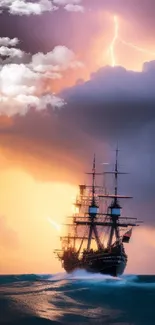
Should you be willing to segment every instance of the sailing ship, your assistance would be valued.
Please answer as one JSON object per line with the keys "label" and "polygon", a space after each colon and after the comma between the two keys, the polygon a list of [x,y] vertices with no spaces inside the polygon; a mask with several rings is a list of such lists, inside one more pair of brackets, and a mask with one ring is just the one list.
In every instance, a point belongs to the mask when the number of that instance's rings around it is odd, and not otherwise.
{"label": "sailing ship", "polygon": [[[83,269],[92,273],[99,273],[114,276],[122,275],[126,267],[128,258],[124,247],[124,243],[129,243],[132,233],[133,227],[138,226],[142,221],[137,222],[137,218],[121,217],[121,212],[122,208],[120,204],[120,199],[129,199],[133,197],[120,195],[118,193],[118,174],[125,174],[118,170],[118,148],[116,151],[116,159],[114,171],[100,173],[96,172],[96,167],[95,156],[94,156],[92,172],[86,174],[91,175],[92,179],[91,185],[79,184],[79,193],[76,199],[75,206],[76,210],[71,217],[71,223],[67,225],[68,230],[67,235],[60,237],[61,243],[61,249],[55,251],[57,257],[61,262],[63,267],[67,273],[70,273],[77,269]],[[102,176],[102,183],[105,178],[106,174],[112,174],[114,177],[114,194],[109,194],[104,184],[96,185],[96,180],[97,176]],[[110,204],[107,203],[110,198]]]}

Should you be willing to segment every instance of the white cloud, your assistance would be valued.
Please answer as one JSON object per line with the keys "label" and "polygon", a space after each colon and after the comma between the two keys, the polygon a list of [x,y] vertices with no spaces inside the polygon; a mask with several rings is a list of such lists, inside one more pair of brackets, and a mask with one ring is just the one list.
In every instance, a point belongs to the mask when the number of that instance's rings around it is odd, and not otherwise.
{"label": "white cloud", "polygon": [[62,5],[73,4],[77,4],[81,3],[82,0],[53,0],[53,3],[57,5]]}
{"label": "white cloud", "polygon": [[52,94],[45,94],[44,91],[42,82],[44,78],[48,79],[50,77],[45,72],[45,76],[39,73],[35,72],[25,65],[23,64],[9,64],[1,67],[0,72],[0,114],[5,114],[9,116],[19,113],[20,114],[25,114],[33,105],[37,110],[46,109],[47,104],[50,104],[54,108],[58,107],[59,108],[64,105],[64,100]]}
{"label": "white cloud", "polygon": [[64,9],[71,12],[84,12],[84,8],[81,4],[82,0],[41,0],[34,2],[29,1],[25,0],[0,0],[0,14],[4,8],[9,10],[10,13],[14,15],[27,15],[27,16],[32,14],[35,15],[39,15],[45,12],[49,11],[49,12],[57,10],[60,6],[64,6]]}
{"label": "white cloud", "polygon": [[13,48],[9,48],[5,46],[1,46],[0,49],[0,55],[3,56],[8,56],[12,58],[13,57],[17,57],[21,58],[23,55],[23,51],[22,51],[19,49]]}
{"label": "white cloud", "polygon": [[20,41],[16,38],[11,39],[7,37],[0,37],[0,46],[8,46],[6,47],[11,46],[16,46],[19,42]]}
{"label": "white cloud", "polygon": [[[19,49],[13,47],[11,46],[16,46],[19,42],[20,41],[16,38],[11,39],[7,37],[0,37],[0,56],[3,57],[5,56],[11,58],[17,57],[19,58],[23,58],[24,54],[24,52]],[[1,62],[1,57],[0,60]]]}
{"label": "white cloud", "polygon": [[0,9],[8,8],[8,9],[11,14],[18,15],[32,15],[30,14],[39,15],[43,13],[43,12],[50,11],[54,11],[58,9],[57,7],[53,5],[52,1],[48,0],[41,0],[38,2],[29,2],[25,0],[1,0],[0,3]]}
{"label": "white cloud", "polygon": [[54,72],[46,71],[43,76],[45,77],[43,78],[52,79],[61,79],[62,77],[61,73]]}
{"label": "white cloud", "polygon": [[84,7],[80,5],[68,4],[63,8],[67,11],[72,12],[82,12],[83,14],[84,10]]}
{"label": "white cloud", "polygon": [[63,71],[69,68],[74,68],[82,66],[82,63],[76,60],[76,58],[74,52],[64,46],[56,46],[53,50],[53,51],[46,53],[48,54],[38,53],[32,56],[32,60],[31,67],[32,65],[34,71],[43,72],[47,71],[58,72]]}
{"label": "white cloud", "polygon": [[73,12],[84,12],[84,7],[81,5],[80,5],[82,1],[83,0],[53,0],[53,3],[60,6],[64,6],[64,8],[66,11]]}
{"label": "white cloud", "polygon": [[31,93],[31,88],[33,85],[33,92],[36,88],[37,84],[36,84],[39,79],[39,76],[34,72],[29,69],[26,65],[22,64],[10,64],[3,66],[0,71],[0,89],[2,94],[8,96],[15,96],[20,93],[28,94]]}
{"label": "white cloud", "polygon": [[43,110],[47,108],[47,105],[51,105],[53,109],[55,109],[63,107],[65,103],[63,99],[52,94],[47,94],[40,97],[33,95],[28,95],[20,94],[12,98],[4,96],[0,96],[0,114],[4,114],[8,116],[12,116],[16,114],[25,115],[31,107],[35,107],[38,110]]}
{"label": "white cloud", "polygon": [[[50,93],[47,94],[47,86],[50,79],[57,79],[62,77],[62,72],[69,68],[73,69],[74,68],[81,67],[82,64],[76,60],[75,54],[65,46],[58,46],[46,54],[38,53],[32,56],[29,63],[14,63],[2,64],[0,67],[0,114],[13,115],[18,113],[21,114],[25,114],[33,105],[38,110],[46,109],[47,105],[51,105],[54,108],[61,108],[64,104],[64,100]],[[19,49],[0,46],[0,52],[4,55],[8,54],[13,57],[15,55],[27,55]],[[9,45],[12,41],[9,39],[4,43]]]}

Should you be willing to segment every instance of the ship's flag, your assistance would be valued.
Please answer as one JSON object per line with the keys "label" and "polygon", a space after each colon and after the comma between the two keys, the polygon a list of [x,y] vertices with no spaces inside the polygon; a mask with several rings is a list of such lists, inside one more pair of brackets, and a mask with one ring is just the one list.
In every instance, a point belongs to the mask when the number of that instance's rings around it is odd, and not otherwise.
{"label": "ship's flag", "polygon": [[132,233],[132,228],[131,228],[123,235],[122,240],[122,242],[127,243],[129,243]]}

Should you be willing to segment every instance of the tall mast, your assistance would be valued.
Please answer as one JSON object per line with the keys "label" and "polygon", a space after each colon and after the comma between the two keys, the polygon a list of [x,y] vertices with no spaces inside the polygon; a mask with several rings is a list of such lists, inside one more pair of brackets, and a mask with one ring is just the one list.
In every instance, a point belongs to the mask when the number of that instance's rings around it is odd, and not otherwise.
{"label": "tall mast", "polygon": [[89,212],[90,222],[89,233],[88,237],[87,250],[90,250],[91,243],[92,237],[94,226],[94,220],[96,216],[97,212],[97,208],[95,202],[95,166],[96,168],[95,159],[95,153],[94,155],[93,165],[92,172],[92,201],[90,206],[89,207]]}
{"label": "tall mast", "polygon": [[117,204],[117,196],[118,192],[117,194],[118,190],[118,146],[116,150],[116,154],[115,169],[115,204]]}
{"label": "tall mast", "polygon": [[119,217],[120,215],[120,211],[121,207],[119,206],[118,199],[118,147],[117,145],[116,152],[115,168],[114,175],[114,183],[115,181],[114,188],[114,192],[115,196],[113,201],[110,207],[111,213],[112,225],[109,238],[108,245],[109,246],[111,246],[114,234],[115,232],[116,240],[119,241],[120,235],[118,224]]}
{"label": "tall mast", "polygon": [[95,157],[95,153],[94,155],[93,165],[92,174],[92,206],[96,205],[95,204],[95,178],[96,166]]}
{"label": "tall mast", "polygon": [[93,232],[94,234],[98,248],[102,248],[100,247],[102,246],[99,238],[97,229],[95,223],[96,216],[98,212],[98,208],[95,197],[95,184],[96,168],[95,153],[94,155],[93,163],[92,174],[92,198],[91,205],[89,207],[89,212],[88,210],[90,220],[89,229],[88,241],[87,246],[87,250],[90,250],[91,243]]}

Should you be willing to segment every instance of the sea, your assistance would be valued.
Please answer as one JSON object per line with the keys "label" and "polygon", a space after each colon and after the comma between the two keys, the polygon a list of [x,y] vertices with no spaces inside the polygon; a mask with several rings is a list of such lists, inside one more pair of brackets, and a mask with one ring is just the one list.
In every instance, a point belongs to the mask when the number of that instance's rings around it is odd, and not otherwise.
{"label": "sea", "polygon": [[67,324],[84,325],[88,324],[125,325],[155,325],[155,276],[143,275],[126,275],[116,278],[110,276],[95,274],[90,274],[81,270],[77,271],[69,275],[65,273],[42,275],[37,274],[23,275],[4,275],[0,276],[0,324],[25,325],[50,325]]}

